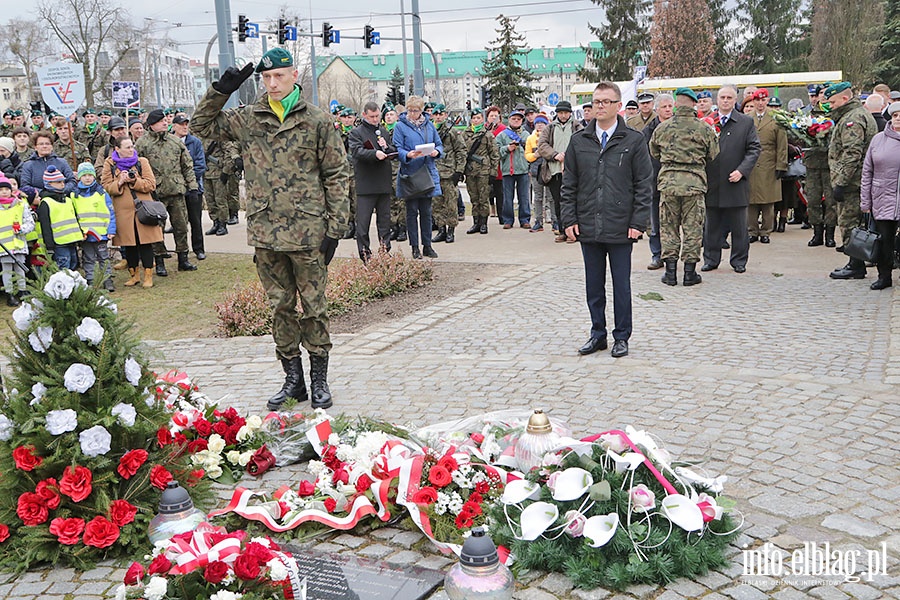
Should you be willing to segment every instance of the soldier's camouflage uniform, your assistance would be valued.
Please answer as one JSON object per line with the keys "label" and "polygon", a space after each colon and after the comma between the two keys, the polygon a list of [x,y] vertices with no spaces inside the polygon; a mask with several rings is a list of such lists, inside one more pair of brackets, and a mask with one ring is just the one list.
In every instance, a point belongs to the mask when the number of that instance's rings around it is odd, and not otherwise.
{"label": "soldier's camouflage uniform", "polygon": [[74,142],[75,152],[75,161],[73,164],[73,157],[70,145],[57,138],[54,142],[53,147],[53,153],[67,161],[73,171],[77,173],[78,165],[83,162],[92,162],[91,156],[87,147],[83,144],[77,141]]}
{"label": "soldier's camouflage uniform", "polygon": [[438,130],[444,149],[444,154],[435,161],[439,176],[442,195],[437,196],[432,199],[433,204],[434,224],[438,227],[456,228],[458,221],[457,196],[459,192],[458,187],[454,183],[453,177],[455,173],[464,173],[467,153],[467,149],[460,133],[454,130],[448,119],[439,125]]}
{"label": "soldier's camouflage uniform", "polygon": [[810,224],[815,225],[823,225],[829,227],[835,227],[837,223],[837,215],[836,204],[833,199],[828,162],[828,146],[813,146],[804,149],[803,162],[807,170],[804,186],[807,200],[807,212]]}
{"label": "soldier's camouflage uniform", "polygon": [[237,215],[241,207],[240,204],[240,185],[241,174],[232,174],[228,179],[226,186],[227,192],[227,206],[230,215]]}
{"label": "soldier's camouflage uniform", "polygon": [[861,224],[860,194],[862,167],[866,152],[871,141],[878,132],[874,119],[857,98],[853,98],[844,105],[831,111],[831,118],[836,122],[831,134],[828,151],[828,160],[832,187],[844,186],[844,202],[838,203],[837,214],[837,225],[841,229],[842,243],[847,244],[852,229]]}
{"label": "soldier's camouflage uniform", "polygon": [[356,194],[355,175],[349,153],[349,134],[353,128],[345,128],[339,124],[340,135],[347,158],[349,173],[348,195],[350,211],[349,213],[348,222],[356,220],[357,204]]}
{"label": "soldier's camouflage uniform", "polygon": [[86,145],[91,156],[96,156],[99,151],[109,142],[110,135],[108,131],[104,129],[99,122],[96,122],[94,130],[90,131],[86,125],[75,130],[75,140]]}
{"label": "soldier's camouflage uniform", "polygon": [[704,196],[707,190],[706,163],[718,157],[719,145],[714,130],[706,123],[697,119],[694,110],[689,107],[678,107],[673,117],[659,125],[654,132],[649,143],[650,154],[661,163],[657,186],[660,193],[660,239],[662,247],[661,258],[665,260],[679,260],[679,254],[685,263],[697,263],[700,259],[705,207]]}
{"label": "soldier's camouflage uniform", "polygon": [[[234,172],[236,157],[240,156],[237,144],[231,141],[223,142],[212,140],[206,144],[207,171],[204,175],[204,196],[210,218],[224,223],[229,219],[231,209],[230,204],[229,188],[233,179],[236,183],[238,178]],[[224,174],[226,181],[222,181]]]}
{"label": "soldier's camouflage uniform", "polygon": [[[228,96],[210,88],[199,104],[193,116],[192,127],[207,139],[231,140],[238,143],[245,163],[247,243],[256,248],[257,271],[274,313],[273,332],[278,358],[285,359],[299,358],[301,342],[311,355],[326,357],[332,346],[329,335],[325,289],[327,270],[320,246],[326,235],[339,240],[346,230],[349,214],[348,189],[350,170],[340,137],[329,115],[300,98],[282,122],[268,104],[268,94],[262,94],[257,103],[222,111]],[[295,310],[298,292],[303,312],[299,318]]]}
{"label": "soldier's camouflage uniform", "polygon": [[[157,181],[156,193],[158,200],[166,206],[175,238],[176,252],[185,253],[189,252],[188,241],[188,225],[185,193],[190,190],[198,190],[198,185],[193,169],[193,162],[185,145],[178,137],[165,131],[158,132],[148,131],[138,141],[136,146],[139,156],[146,158],[150,164]],[[165,242],[154,243],[154,252],[157,257],[166,253]]]}
{"label": "soldier's camouflage uniform", "polygon": [[492,183],[499,168],[499,151],[490,131],[485,127],[479,133],[475,133],[470,126],[463,131],[463,138],[467,155],[471,152],[476,141],[480,140],[478,147],[466,165],[465,173],[466,179],[466,187],[472,206],[472,216],[486,218],[490,216],[490,205],[489,201]]}

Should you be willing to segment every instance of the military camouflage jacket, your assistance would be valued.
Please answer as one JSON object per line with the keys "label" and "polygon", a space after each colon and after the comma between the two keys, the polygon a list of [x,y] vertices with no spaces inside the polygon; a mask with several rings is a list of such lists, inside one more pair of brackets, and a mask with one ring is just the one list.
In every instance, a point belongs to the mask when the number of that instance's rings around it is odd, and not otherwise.
{"label": "military camouflage jacket", "polygon": [[679,107],[672,118],[659,124],[654,131],[649,143],[650,155],[661,162],[657,185],[659,193],[682,196],[705,194],[707,190],[706,164],[718,156],[719,146],[715,131],[706,123],[698,119],[692,109],[685,107]]}
{"label": "military camouflage jacket", "polygon": [[136,148],[139,155],[147,159],[156,177],[157,183],[156,193],[160,197],[166,197],[182,195],[188,191],[199,189],[193,168],[193,162],[185,145],[178,137],[165,131],[159,132],[148,131],[137,141]]}
{"label": "military camouflage jacket", "polygon": [[858,190],[861,184],[862,167],[869,144],[878,131],[877,126],[871,114],[865,109],[857,98],[853,98],[844,105],[831,111],[831,118],[836,122],[830,136],[828,159],[832,187],[841,186]]}
{"label": "military camouflage jacket", "polygon": [[444,154],[439,157],[436,161],[439,176],[443,179],[450,179],[456,173],[464,173],[467,153],[467,147],[459,132],[455,131],[449,121],[446,121],[437,128],[444,148]]}
{"label": "military camouflage jacket", "polygon": [[90,154],[94,156],[103,146],[107,144],[110,136],[108,131],[105,130],[98,121],[92,134],[85,126],[78,128],[75,132],[75,140],[86,145]]}
{"label": "military camouflage jacket", "polygon": [[499,151],[494,140],[492,133],[485,128],[479,133],[475,134],[469,126],[462,133],[466,155],[471,152],[474,142],[480,138],[481,142],[466,166],[465,174],[476,176],[496,176],[499,166]]}
{"label": "military camouflage jacket", "polygon": [[235,161],[240,155],[240,150],[238,144],[232,141],[223,141],[216,140],[208,141],[204,140],[206,153],[207,171],[205,176],[207,179],[216,178],[223,172],[229,175],[229,177],[234,176],[234,165]]}
{"label": "military camouflage jacket", "polygon": [[73,164],[72,151],[69,144],[57,139],[53,145],[53,152],[58,156],[66,160],[68,164],[72,167],[73,171],[77,171],[78,165],[83,162],[87,162],[91,163],[92,159],[87,147],[76,140],[74,144],[75,148],[75,161]]}
{"label": "military camouflage jacket", "polygon": [[204,137],[238,142],[245,162],[245,179],[247,187],[247,232],[249,245],[279,251],[296,251],[318,249],[325,235],[339,240],[345,231],[349,215],[348,189],[350,169],[339,133],[335,129],[330,116],[318,108],[308,104],[301,98],[281,122],[269,106],[267,94],[262,94],[256,103],[243,107],[221,110],[229,97],[210,88],[200,102],[193,116],[192,127]]}

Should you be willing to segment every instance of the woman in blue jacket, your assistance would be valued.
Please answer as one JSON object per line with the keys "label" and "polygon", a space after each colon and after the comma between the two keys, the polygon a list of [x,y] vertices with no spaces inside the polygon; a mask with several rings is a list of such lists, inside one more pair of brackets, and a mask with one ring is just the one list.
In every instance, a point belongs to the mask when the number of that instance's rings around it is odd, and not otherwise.
{"label": "woman in blue jacket", "polygon": [[[397,195],[406,202],[406,222],[413,259],[421,259],[423,255],[430,258],[438,258],[431,245],[432,223],[432,197],[442,195],[435,159],[443,155],[443,147],[439,134],[424,111],[424,100],[417,96],[411,96],[406,103],[407,112],[400,115],[393,132],[393,144],[397,148],[400,164],[397,180]],[[411,184],[409,178],[423,168],[427,170],[433,184],[433,189],[410,189]],[[418,144],[434,144],[434,149],[427,155],[415,149]],[[420,253],[419,240],[420,234],[423,247]]]}
{"label": "woman in blue jacket", "polygon": [[22,164],[19,176],[20,187],[30,186],[39,192],[44,189],[43,174],[51,164],[64,175],[65,185],[64,193],[67,195],[75,190],[76,186],[75,176],[67,161],[53,153],[53,134],[46,130],[40,130],[31,135],[35,150],[29,159]]}

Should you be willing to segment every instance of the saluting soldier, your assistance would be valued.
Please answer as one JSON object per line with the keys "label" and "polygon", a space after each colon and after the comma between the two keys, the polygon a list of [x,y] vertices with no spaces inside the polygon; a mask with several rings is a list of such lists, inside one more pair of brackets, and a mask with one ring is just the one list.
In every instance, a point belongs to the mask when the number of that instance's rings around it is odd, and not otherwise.
{"label": "saluting soldier", "polygon": [[465,233],[470,234],[480,233],[488,234],[488,219],[490,215],[490,198],[492,183],[499,167],[499,152],[492,133],[485,128],[484,111],[480,108],[476,108],[471,111],[470,126],[464,130],[463,136],[467,153],[464,173],[468,192],[472,206],[473,226]]}
{"label": "saluting soldier", "polygon": [[433,118],[444,148],[444,153],[435,161],[440,179],[442,195],[433,198],[435,224],[438,228],[438,232],[431,242],[440,242],[453,243],[455,239],[455,228],[458,222],[457,199],[459,182],[463,181],[467,152],[465,143],[458,132],[454,130],[452,124],[448,119],[448,113],[444,104],[437,103],[433,108]]}

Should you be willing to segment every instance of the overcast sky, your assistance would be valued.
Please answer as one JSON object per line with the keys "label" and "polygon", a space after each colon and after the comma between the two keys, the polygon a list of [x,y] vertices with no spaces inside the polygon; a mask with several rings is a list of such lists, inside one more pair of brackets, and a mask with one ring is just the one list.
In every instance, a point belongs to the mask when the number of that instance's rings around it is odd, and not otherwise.
{"label": "overcast sky", "polygon": [[[496,16],[501,13],[510,16],[520,15],[518,30],[524,32],[530,47],[578,45],[592,40],[586,23],[598,24],[603,21],[603,12],[589,0],[522,1],[500,0],[485,3],[474,0],[454,0],[447,2],[420,0],[419,6],[422,22],[422,36],[436,51],[451,50],[480,50],[495,38]],[[370,24],[385,37],[401,37],[401,0],[360,0],[287,2],[276,0],[230,0],[233,25],[240,13],[257,22],[276,21],[283,7],[302,18],[307,28],[311,13],[314,31],[319,32],[323,21],[327,21],[342,32],[342,43],[330,47],[338,54],[401,52],[401,41],[384,41],[381,46],[366,52],[361,40],[348,40],[348,36],[362,37],[363,25]],[[137,26],[146,16],[158,21],[153,25],[161,34],[166,31],[181,44],[181,50],[193,58],[202,58],[207,42],[216,31],[214,0],[158,0],[153,2],[129,2],[125,4],[131,12]],[[29,16],[31,3],[19,2],[3,11],[8,16]],[[411,0],[402,0],[407,12],[411,10]],[[411,36],[410,18],[407,16],[407,35]]]}

